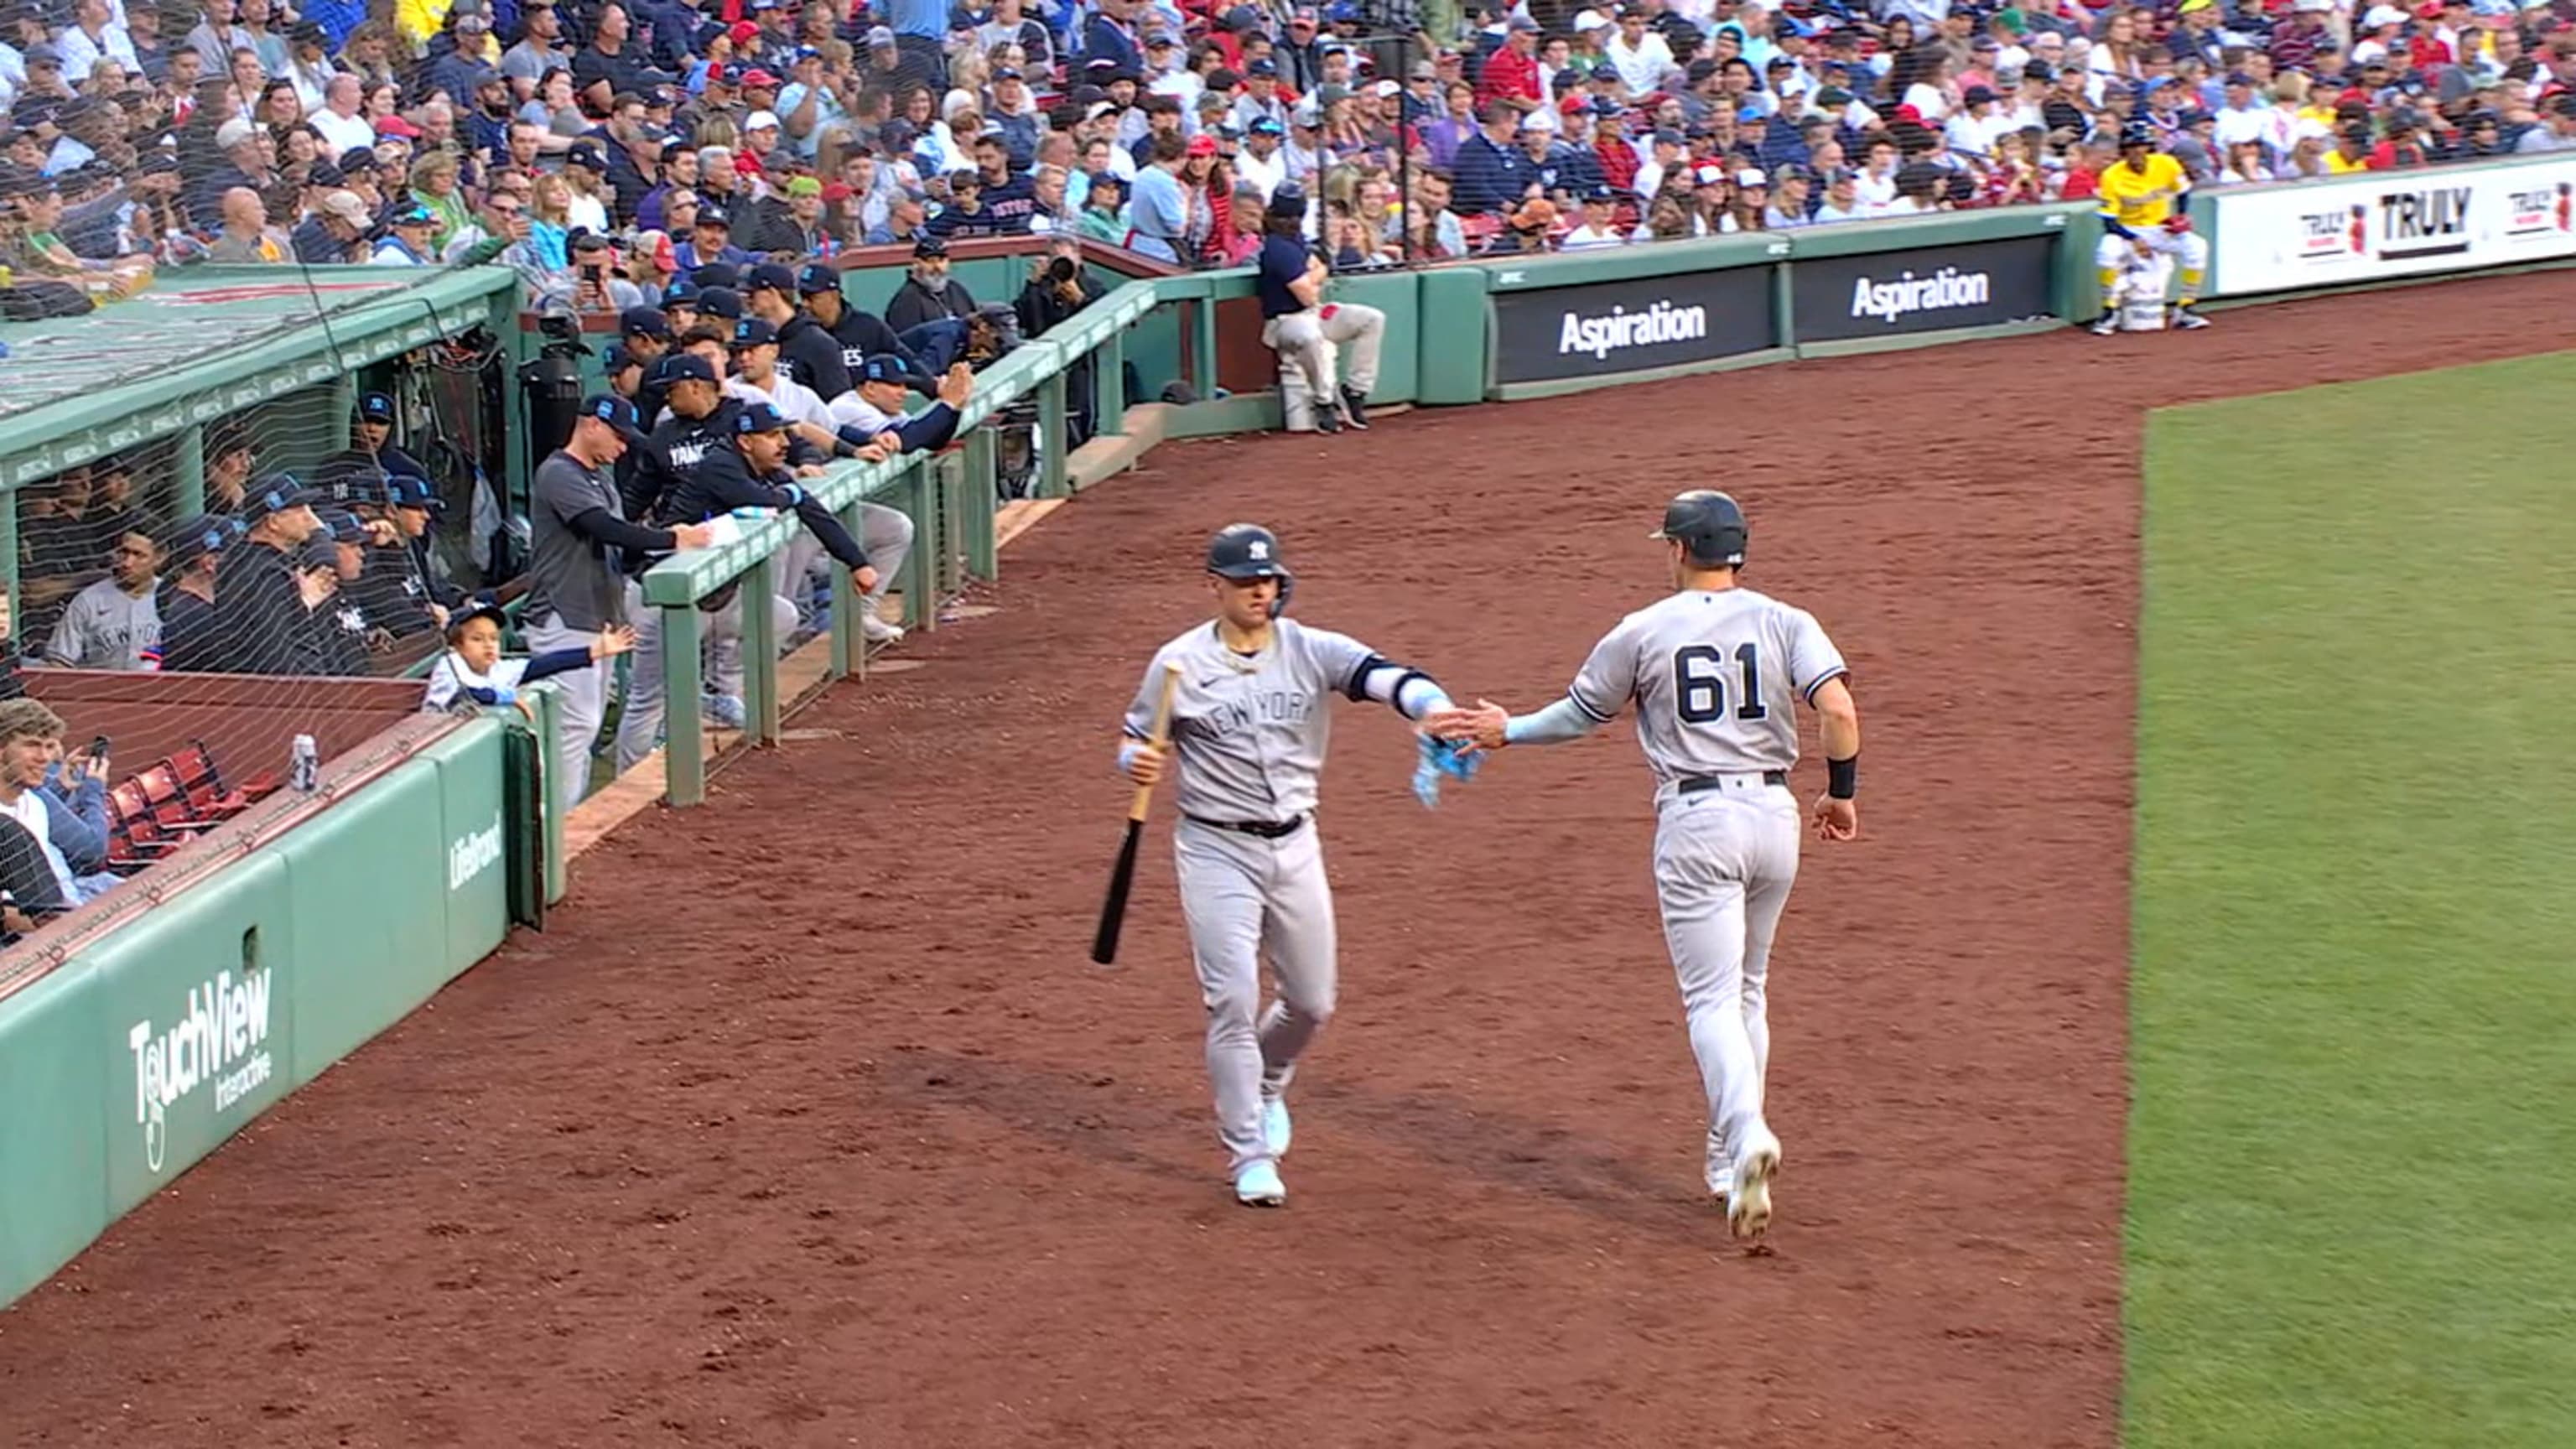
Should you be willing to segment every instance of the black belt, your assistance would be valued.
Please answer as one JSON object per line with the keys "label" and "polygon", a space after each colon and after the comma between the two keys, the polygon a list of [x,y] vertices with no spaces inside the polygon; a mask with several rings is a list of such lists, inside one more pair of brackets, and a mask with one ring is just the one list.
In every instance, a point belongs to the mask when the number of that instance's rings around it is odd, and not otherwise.
{"label": "black belt", "polygon": [[[1740,776],[1704,776],[1683,778],[1677,782],[1676,789],[1679,794],[1688,795],[1724,787],[1726,780]],[[1779,770],[1769,770],[1761,773],[1762,783],[1771,786],[1784,786],[1788,784],[1788,772]]]}
{"label": "black belt", "polygon": [[1279,839],[1293,834],[1304,827],[1308,821],[1308,815],[1302,814],[1284,822],[1254,821],[1218,821],[1192,815],[1184,817],[1194,823],[1208,828],[1245,834],[1265,839]]}

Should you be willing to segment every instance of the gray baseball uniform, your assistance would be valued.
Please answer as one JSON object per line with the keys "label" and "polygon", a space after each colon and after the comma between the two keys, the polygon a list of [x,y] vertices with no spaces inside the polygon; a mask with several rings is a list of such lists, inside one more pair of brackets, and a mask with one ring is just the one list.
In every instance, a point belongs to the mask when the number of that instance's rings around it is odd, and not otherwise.
{"label": "gray baseball uniform", "polygon": [[1816,620],[1804,611],[1740,587],[1678,592],[1627,617],[1598,644],[1567,692],[1572,705],[1593,721],[1606,724],[1631,699],[1637,704],[1637,738],[1655,776],[1658,818],[1653,867],[1665,931],[1710,1112],[1714,1187],[1724,1146],[1762,1117],[1768,1041],[1765,989],[1768,955],[1797,870],[1801,818],[1785,778],[1799,756],[1795,706],[1847,666]]}
{"label": "gray baseball uniform", "polygon": [[[1450,705],[1429,677],[1386,660],[1348,636],[1281,619],[1265,649],[1246,657],[1229,648],[1212,622],[1195,628],[1159,649],[1124,720],[1129,738],[1149,738],[1167,662],[1180,663],[1171,720],[1171,781],[1181,820],[1173,832],[1176,868],[1207,1019],[1206,1053],[1222,1140],[1235,1171],[1272,1154],[1263,1137],[1263,1100],[1288,1086],[1298,1056],[1333,1013],[1336,984],[1336,925],[1320,842],[1310,819],[1330,736],[1329,694],[1388,702],[1410,719]],[[1277,980],[1277,998],[1259,1020],[1260,962],[1266,957]]]}

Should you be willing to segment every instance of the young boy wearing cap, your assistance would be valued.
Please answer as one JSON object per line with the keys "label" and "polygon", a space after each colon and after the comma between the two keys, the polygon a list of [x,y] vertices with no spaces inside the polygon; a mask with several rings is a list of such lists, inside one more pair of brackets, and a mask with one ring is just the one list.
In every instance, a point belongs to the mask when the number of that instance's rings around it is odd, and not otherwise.
{"label": "young boy wearing cap", "polygon": [[451,619],[446,630],[447,647],[431,670],[422,705],[423,712],[442,713],[467,705],[500,706],[517,703],[517,689],[527,684],[598,664],[633,650],[635,630],[623,624],[608,624],[585,645],[565,647],[525,657],[503,658],[501,645],[507,614],[500,604],[484,602]]}

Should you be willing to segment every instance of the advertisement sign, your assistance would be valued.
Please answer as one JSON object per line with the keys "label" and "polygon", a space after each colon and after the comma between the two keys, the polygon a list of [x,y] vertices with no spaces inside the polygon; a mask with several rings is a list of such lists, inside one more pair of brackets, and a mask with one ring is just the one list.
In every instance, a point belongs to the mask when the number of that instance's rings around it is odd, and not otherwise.
{"label": "advertisement sign", "polygon": [[1881,337],[1996,324],[2054,316],[2052,258],[2056,237],[2030,236],[1995,241],[1842,256],[1797,258],[1793,272],[1795,332],[1800,343]]}
{"label": "advertisement sign", "polygon": [[[1501,292],[1492,297],[1496,320],[1495,382],[1509,384],[1618,373],[1718,359],[1763,350],[1775,345],[1769,267],[1752,266],[1561,287]],[[1533,268],[1529,277],[1543,280],[1544,271]]]}
{"label": "advertisement sign", "polygon": [[2215,190],[2209,194],[2215,210],[2213,249],[2215,295],[2238,295],[2447,272],[2576,256],[2576,156],[2562,161],[2407,169],[2277,186]]}

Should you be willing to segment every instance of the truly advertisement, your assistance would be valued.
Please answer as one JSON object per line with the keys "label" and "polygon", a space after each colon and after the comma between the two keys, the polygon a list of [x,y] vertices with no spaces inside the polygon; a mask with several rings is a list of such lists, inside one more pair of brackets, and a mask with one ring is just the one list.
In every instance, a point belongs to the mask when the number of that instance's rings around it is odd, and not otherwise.
{"label": "truly advertisement", "polygon": [[169,1141],[168,1115],[200,1094],[210,1099],[210,1112],[220,1117],[269,1082],[275,1069],[265,1046],[270,1028],[272,971],[254,969],[239,976],[227,970],[189,988],[175,1018],[164,1024],[149,1018],[132,1023],[125,1038],[133,1066],[133,1109],[145,1164],[155,1175],[164,1169]]}
{"label": "truly advertisement", "polygon": [[2056,237],[2030,236],[1995,241],[1852,255],[1797,258],[1792,272],[1796,332],[1799,342],[1833,341],[1941,331],[2053,316],[2052,258]]}
{"label": "truly advertisement", "polygon": [[2218,295],[2257,293],[2576,257],[2576,158],[2560,161],[2408,169],[2286,185],[2214,190],[2213,292]]}
{"label": "truly advertisement", "polygon": [[[1602,375],[1699,362],[1759,351],[1774,345],[1769,267],[1755,266],[1570,286],[1499,292],[1493,298],[1496,320],[1495,382],[1505,384]],[[1533,283],[1545,275],[1541,268],[1523,274]]]}

